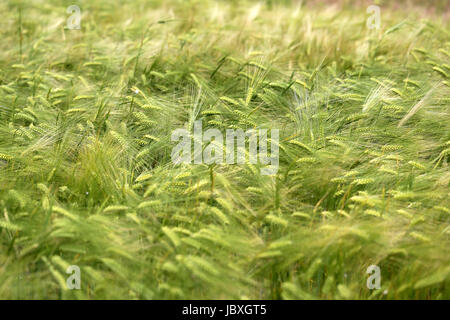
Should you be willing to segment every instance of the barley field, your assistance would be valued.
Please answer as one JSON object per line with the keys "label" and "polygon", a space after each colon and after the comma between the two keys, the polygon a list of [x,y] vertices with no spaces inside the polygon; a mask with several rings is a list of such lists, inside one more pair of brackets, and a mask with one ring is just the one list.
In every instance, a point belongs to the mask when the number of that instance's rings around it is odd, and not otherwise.
{"label": "barley field", "polygon": [[[0,251],[0,299],[450,299],[450,4],[446,1],[280,1],[147,0],[121,1],[4,0],[0,2]],[[279,129],[278,151],[278,168],[273,174],[262,174],[265,163],[173,163],[173,131],[181,127],[192,133],[194,122],[219,130]],[[78,272],[80,279],[74,290],[71,277]]]}

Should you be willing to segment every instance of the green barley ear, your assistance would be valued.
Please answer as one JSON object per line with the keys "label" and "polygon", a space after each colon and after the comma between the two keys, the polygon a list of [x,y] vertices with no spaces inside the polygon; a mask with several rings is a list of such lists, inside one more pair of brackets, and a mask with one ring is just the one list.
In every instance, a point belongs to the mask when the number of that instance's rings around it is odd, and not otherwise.
{"label": "green barley ear", "polygon": [[221,99],[221,100],[225,102],[227,102],[236,106],[239,106],[240,104],[239,102],[234,99],[224,96],[223,96],[219,98]]}
{"label": "green barley ear", "polygon": [[21,230],[21,227],[8,221],[2,220],[0,220],[0,228],[2,228],[11,232],[15,232]]}
{"label": "green barley ear", "polygon": [[245,105],[248,106],[252,98],[254,93],[254,90],[251,86],[248,90],[247,95],[245,102]]}
{"label": "green barley ear", "polygon": [[215,207],[214,206],[211,210],[212,214],[216,216],[219,220],[222,223],[226,225],[230,224],[230,222],[227,216],[219,209]]}
{"label": "green barley ear", "polygon": [[126,150],[128,147],[128,143],[124,137],[119,133],[115,131],[110,131],[110,135],[114,138],[115,141],[119,143],[123,150]]}
{"label": "green barley ear", "polygon": [[309,153],[313,153],[313,152],[312,148],[311,148],[305,144],[299,141],[295,140],[290,140],[289,143],[293,145],[297,146],[309,152]]}
{"label": "green barley ear", "polygon": [[24,208],[26,206],[27,202],[27,200],[24,195],[13,189],[12,189],[8,191],[8,194],[9,198],[19,204],[20,208]]}
{"label": "green barley ear", "polygon": [[448,74],[441,68],[437,66],[433,67],[432,69],[437,72],[442,76],[447,79],[449,78]]}
{"label": "green barley ear", "polygon": [[1,160],[10,161],[14,158],[13,157],[9,155],[2,153],[0,153],[0,158]]}
{"label": "green barley ear", "polygon": [[195,74],[191,73],[190,75],[191,77],[194,81],[198,88],[202,88],[202,86],[200,82]]}

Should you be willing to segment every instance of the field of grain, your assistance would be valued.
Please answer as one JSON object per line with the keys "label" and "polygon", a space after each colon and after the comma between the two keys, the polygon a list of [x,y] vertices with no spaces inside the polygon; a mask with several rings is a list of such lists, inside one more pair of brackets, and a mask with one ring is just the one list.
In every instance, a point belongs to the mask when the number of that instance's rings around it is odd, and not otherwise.
{"label": "field of grain", "polygon": [[[0,250],[0,299],[450,299],[450,23],[448,1],[412,3],[381,1],[272,1],[154,0],[117,1],[7,0],[0,2]],[[176,144],[170,137],[178,127],[192,133],[194,122],[201,121],[204,129],[279,130],[279,163],[275,174],[261,174],[264,163],[225,164],[175,164],[170,154]],[[79,290],[69,286],[75,265],[81,274]],[[379,288],[366,271],[379,268]],[[379,21],[369,9],[371,4],[379,7]]]}

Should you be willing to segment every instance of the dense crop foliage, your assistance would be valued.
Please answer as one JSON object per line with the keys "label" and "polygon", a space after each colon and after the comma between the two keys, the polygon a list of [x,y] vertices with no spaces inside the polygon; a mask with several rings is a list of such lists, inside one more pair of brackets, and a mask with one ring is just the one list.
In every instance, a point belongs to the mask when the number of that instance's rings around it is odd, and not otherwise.
{"label": "dense crop foliage", "polygon": [[[0,298],[7,299],[199,299],[441,299],[450,298],[449,184],[450,136],[450,23],[441,17],[442,5],[433,12],[417,7],[399,10],[381,6],[381,26],[379,30],[366,28],[366,6],[301,5],[289,2],[202,1],[77,1],[82,13],[81,30],[66,30],[68,1],[0,1],[0,261]],[[228,129],[275,128],[280,129],[280,163],[277,175],[260,175],[259,165],[173,165],[171,132],[178,128],[192,129],[193,121],[202,119],[204,128]],[[66,290],[67,266],[81,267],[81,290]],[[368,290],[366,268],[377,264],[381,270],[381,290]]]}

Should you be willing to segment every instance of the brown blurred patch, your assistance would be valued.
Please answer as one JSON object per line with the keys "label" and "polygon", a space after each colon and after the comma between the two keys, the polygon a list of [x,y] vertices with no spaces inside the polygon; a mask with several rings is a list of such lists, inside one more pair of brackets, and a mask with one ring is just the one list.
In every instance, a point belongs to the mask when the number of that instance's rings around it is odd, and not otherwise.
{"label": "brown blurred patch", "polygon": [[317,0],[296,0],[293,2],[302,3],[308,7],[320,7],[333,5],[343,9],[345,8],[358,7],[358,8],[367,7],[371,5],[377,5],[383,8],[387,8],[395,10],[409,11],[422,17],[441,17],[447,21],[450,17],[450,0],[397,0],[393,1],[387,0]]}

